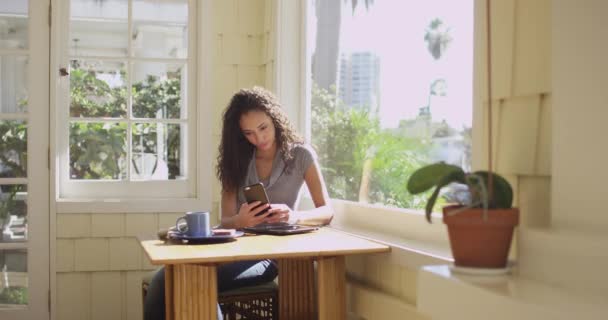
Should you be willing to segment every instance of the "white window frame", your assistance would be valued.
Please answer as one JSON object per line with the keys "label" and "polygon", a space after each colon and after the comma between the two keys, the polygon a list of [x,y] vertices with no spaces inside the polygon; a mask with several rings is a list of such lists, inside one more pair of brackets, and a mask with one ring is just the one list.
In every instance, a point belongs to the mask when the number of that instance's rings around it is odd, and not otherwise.
{"label": "white window frame", "polygon": [[275,48],[267,48],[275,50],[276,63],[274,72],[275,86],[274,91],[297,131],[302,133],[310,141],[310,125],[308,119],[310,115],[308,105],[310,101],[310,77],[311,73],[308,67],[312,58],[312,53],[307,40],[310,35],[307,29],[307,19],[312,9],[310,1],[306,0],[289,1],[273,0],[275,16],[274,20]]}
{"label": "white window frame", "polygon": [[[69,77],[60,77],[56,71],[51,73],[57,77],[51,77],[52,96],[52,114],[54,118],[51,132],[53,136],[52,156],[53,180],[55,184],[57,213],[78,212],[179,212],[191,210],[211,210],[212,155],[209,151],[212,144],[211,119],[204,116],[206,110],[211,110],[212,97],[211,92],[211,53],[206,50],[212,42],[211,0],[189,0],[189,27],[188,69],[189,81],[187,90],[189,94],[187,105],[188,122],[187,137],[183,142],[187,144],[187,178],[182,180],[154,181],[70,181],[68,164],[69,134],[67,123],[69,119],[68,108],[68,99]],[[68,1],[57,0],[54,4],[53,21],[59,22],[52,26],[51,32],[55,40],[52,42],[51,70],[58,70],[63,67],[67,68],[69,61],[67,38],[69,19]]]}
{"label": "white window frame", "polygon": [[[405,208],[394,208],[381,205],[361,203],[337,199],[331,199],[335,214],[330,226],[390,244],[398,256],[405,251],[416,256],[431,257],[431,260],[426,259],[402,263],[411,267],[418,267],[434,259],[435,262],[448,262],[451,258],[447,234],[441,222],[442,218],[440,214],[433,213],[435,223],[429,224],[425,221],[423,211]],[[315,14],[310,0],[286,1],[274,0],[275,24],[275,80],[275,91],[297,129],[304,134],[307,141],[311,141],[310,124],[310,105],[311,75],[308,66],[312,58],[312,49],[309,42],[312,37],[307,21],[310,14]],[[479,96],[475,93],[479,92],[478,81],[474,78],[473,113],[473,127],[481,128],[484,120],[479,117],[481,113]],[[473,164],[478,163],[479,145],[483,138],[477,132],[473,137]],[[301,207],[306,208],[312,205],[311,200],[303,197]],[[475,47],[481,40],[480,35],[474,34]],[[481,4],[476,0],[474,6],[476,12]],[[474,69],[474,77],[479,77],[479,72]],[[479,54],[479,50],[475,49],[474,55]],[[370,220],[370,214],[375,217]]]}

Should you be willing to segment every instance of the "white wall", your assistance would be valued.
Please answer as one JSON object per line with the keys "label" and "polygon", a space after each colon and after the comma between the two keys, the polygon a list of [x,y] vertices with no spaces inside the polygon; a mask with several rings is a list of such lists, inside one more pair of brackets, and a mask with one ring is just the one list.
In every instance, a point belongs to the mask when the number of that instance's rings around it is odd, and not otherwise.
{"label": "white wall", "polygon": [[608,282],[601,281],[608,266],[608,217],[602,205],[608,193],[604,181],[608,180],[608,173],[604,168],[608,151],[602,130],[605,120],[608,116],[606,82],[603,78],[608,71],[608,64],[605,59],[608,54],[608,45],[603,41],[608,25],[604,17],[608,9],[608,2],[600,0],[583,0],[579,1],[553,0],[551,4],[552,80],[552,150],[551,154],[552,164],[550,227],[545,229],[524,229],[520,234],[520,272],[523,276],[542,281],[551,285],[589,296],[602,296],[607,300]]}
{"label": "white wall", "polygon": [[603,0],[553,0],[553,7],[553,103],[553,178],[552,219],[553,225],[561,229],[578,229],[605,233],[608,229],[608,215],[604,207],[608,191],[606,184],[608,177],[607,163],[608,155],[608,146],[605,129],[608,116],[608,94],[606,77],[608,73],[608,42],[605,41],[608,34],[608,22],[605,17],[608,12],[608,2]]}

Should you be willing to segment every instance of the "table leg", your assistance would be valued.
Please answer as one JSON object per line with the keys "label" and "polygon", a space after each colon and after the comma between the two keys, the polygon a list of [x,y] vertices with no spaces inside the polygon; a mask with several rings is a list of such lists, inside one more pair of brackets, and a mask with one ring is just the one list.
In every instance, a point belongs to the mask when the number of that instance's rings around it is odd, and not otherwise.
{"label": "table leg", "polygon": [[[217,320],[217,277],[215,265],[179,264],[171,267],[172,278],[166,277],[165,281],[166,291],[166,318],[172,320]],[[167,294],[168,291],[172,291],[172,296]]]}
{"label": "table leg", "polygon": [[279,319],[284,320],[305,320],[316,319],[316,314],[314,288],[314,261],[310,259],[278,259],[279,273]]}
{"label": "table leg", "polygon": [[173,265],[166,265],[164,270],[165,274],[165,320],[174,320],[173,303]]}
{"label": "table leg", "polygon": [[318,264],[317,270],[318,276],[318,294],[319,316],[319,320],[346,320],[346,300],[345,277],[345,260],[344,256],[338,256],[336,257],[322,257],[317,260]]}

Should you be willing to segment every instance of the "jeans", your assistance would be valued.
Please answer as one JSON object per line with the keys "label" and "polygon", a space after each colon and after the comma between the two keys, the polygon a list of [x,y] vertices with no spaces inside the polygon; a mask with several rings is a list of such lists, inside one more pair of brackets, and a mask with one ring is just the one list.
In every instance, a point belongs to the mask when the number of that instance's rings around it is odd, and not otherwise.
{"label": "jeans", "polygon": [[[271,260],[258,260],[256,261],[243,261],[232,263],[224,264],[217,267],[217,279],[218,291],[221,292],[243,287],[256,285],[272,281],[277,276],[278,272],[277,268]],[[144,303],[144,320],[161,320],[165,319],[165,283],[165,273],[163,267],[154,276],[148,288],[147,294]],[[223,319],[219,305],[218,306],[218,320]]]}

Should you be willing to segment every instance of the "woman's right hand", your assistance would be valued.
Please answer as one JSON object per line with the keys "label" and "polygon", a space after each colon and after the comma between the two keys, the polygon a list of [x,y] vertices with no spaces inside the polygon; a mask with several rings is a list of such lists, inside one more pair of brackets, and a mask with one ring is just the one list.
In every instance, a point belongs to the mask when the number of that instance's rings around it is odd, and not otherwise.
{"label": "woman's right hand", "polygon": [[241,228],[254,226],[263,222],[266,217],[271,213],[267,212],[258,216],[255,216],[270,206],[269,204],[263,204],[262,206],[260,201],[256,201],[249,204],[247,203],[243,203],[240,208],[236,218],[236,222],[237,228]]}

